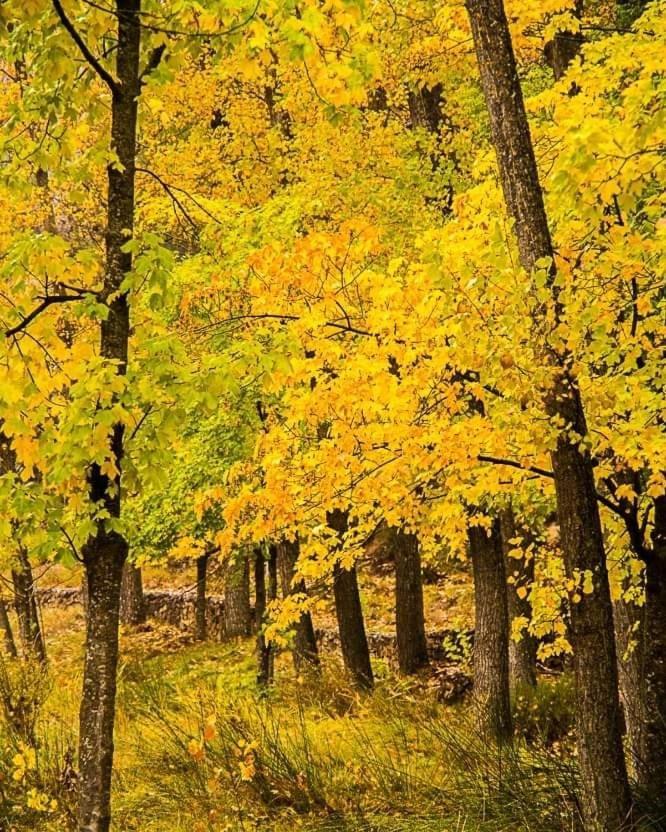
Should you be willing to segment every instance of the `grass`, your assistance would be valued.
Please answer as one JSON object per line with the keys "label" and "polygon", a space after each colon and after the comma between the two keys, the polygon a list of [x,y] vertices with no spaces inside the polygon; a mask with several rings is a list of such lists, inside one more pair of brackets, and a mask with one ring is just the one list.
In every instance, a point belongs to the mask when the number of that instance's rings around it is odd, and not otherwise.
{"label": "grass", "polygon": [[[277,684],[264,695],[256,690],[252,641],[202,645],[184,644],[182,633],[158,625],[149,631],[123,634],[119,675],[114,792],[114,832],[193,832],[271,830],[275,832],[349,830],[385,832],[451,830],[463,832],[562,832],[576,827],[575,772],[571,754],[570,691],[567,679],[543,682],[537,695],[525,694],[515,704],[521,737],[513,748],[498,749],[477,734],[469,707],[440,705],[421,683],[395,679],[384,663],[377,662],[378,688],[371,697],[359,697],[346,685],[340,667],[331,659],[319,679],[295,678],[288,655],[277,657]],[[80,611],[50,609],[45,611],[45,630],[49,633],[50,677],[35,690],[37,754],[35,767],[22,771],[15,761],[24,746],[5,721],[0,730],[0,830],[63,832],[71,828],[76,799],[74,758],[83,643]]]}

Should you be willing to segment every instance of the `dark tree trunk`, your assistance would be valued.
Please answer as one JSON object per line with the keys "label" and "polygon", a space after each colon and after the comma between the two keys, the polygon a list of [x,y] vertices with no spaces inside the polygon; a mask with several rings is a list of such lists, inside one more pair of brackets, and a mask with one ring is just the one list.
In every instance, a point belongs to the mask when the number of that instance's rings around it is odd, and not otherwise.
{"label": "dark tree trunk", "polygon": [[12,658],[17,658],[17,651],[5,601],[0,598],[0,628],[3,632],[3,637],[6,653]]}
{"label": "dark tree trunk", "polygon": [[[610,591],[592,461],[580,438],[588,433],[577,383],[571,372],[571,357],[544,344],[544,360],[557,369],[556,385],[545,394],[545,405],[549,417],[569,426],[576,440],[561,432],[552,456],[562,548],[569,579],[589,572],[593,577],[593,592],[581,594],[581,600],[571,605],[570,639],[574,655],[574,670],[577,700],[578,744],[584,820],[588,832],[610,832],[626,825],[631,813],[631,798],[622,747],[622,730]],[[509,213],[514,220],[521,264],[530,273],[538,260],[552,258],[553,251],[531,139],[507,21],[502,0],[466,0],[485,98],[487,103],[503,192]],[[557,320],[562,314],[553,266],[548,279]]]}
{"label": "dark tree trunk", "polygon": [[227,638],[246,636],[251,634],[251,622],[249,564],[249,558],[244,555],[229,563],[226,574],[224,600],[225,634]]}
{"label": "dark tree trunk", "polygon": [[[544,53],[546,61],[551,68],[556,81],[561,79],[572,62],[580,53],[584,40],[582,32],[562,31],[556,33],[552,40],[545,44]],[[577,0],[573,10],[574,15],[580,19],[582,12],[582,0]]]}
{"label": "dark tree trunk", "polygon": [[520,596],[530,590],[534,581],[534,560],[532,556],[527,557],[524,552],[521,558],[510,557],[509,553],[514,547],[510,542],[517,534],[513,509],[509,506],[500,513],[502,544],[506,579],[513,579],[513,583],[508,583],[507,594],[509,621],[509,668],[510,682],[513,689],[525,686],[535,686],[536,680],[537,639],[526,631],[522,633],[519,641],[514,640],[511,636],[513,620],[517,618],[525,618],[531,620],[531,605],[526,595]]}
{"label": "dark tree trunk", "polygon": [[207,599],[207,592],[206,588],[207,578],[207,571],[209,555],[205,553],[196,559],[196,590],[195,613],[195,639],[198,641],[205,641],[207,636],[206,605]]}
{"label": "dark tree trunk", "polygon": [[[337,562],[334,568],[333,581],[336,615],[344,664],[355,686],[363,690],[370,690],[374,685],[374,680],[365,628],[356,570],[354,566],[346,568]],[[341,536],[346,532],[348,520],[347,513],[339,510],[335,510],[327,514],[328,525]]]}
{"label": "dark tree trunk", "polygon": [[[272,544],[269,547],[268,570],[268,601],[272,602],[276,601],[278,592],[278,551],[276,545]],[[275,670],[275,645],[268,644],[269,654],[268,677],[270,683],[274,680]]]}
{"label": "dark tree trunk", "polygon": [[[312,619],[309,612],[303,612],[295,626],[293,649],[293,657],[295,669],[298,674],[305,667],[319,667],[318,649]],[[304,580],[294,581],[294,572],[299,553],[299,541],[282,541],[277,548],[277,557],[283,596],[285,598],[291,594],[307,595],[307,590]]]}
{"label": "dark tree trunk", "polygon": [[14,605],[18,620],[20,638],[24,655],[33,657],[42,663],[46,663],[46,651],[35,592],[32,568],[27,555],[23,549],[19,549],[16,567],[12,569],[12,575],[14,591]]}
{"label": "dark tree trunk", "polygon": [[361,689],[368,690],[372,689],[374,681],[361,604],[356,571],[355,566],[348,569],[336,564],[333,577],[336,614],[344,663],[355,686]]}
{"label": "dark tree trunk", "polygon": [[[79,732],[79,832],[108,832],[110,825],[110,791],[112,770],[120,595],[123,569],[128,550],[125,538],[100,520],[82,550],[88,589],[85,658]],[[108,313],[100,325],[100,356],[115,363],[117,373],[123,375],[127,372],[129,333],[129,307],[127,295],[119,289],[132,268],[132,256],[125,245],[133,238],[135,199],[135,172],[138,100],[141,91],[140,68],[140,0],[115,0],[118,29],[115,80],[106,79],[111,85],[111,146],[119,159],[107,167],[106,260],[103,287],[98,300],[107,305]],[[112,427],[111,450],[117,473],[111,478],[94,462],[88,473],[90,498],[112,518],[119,518],[121,513],[121,473],[124,445],[124,428],[121,422]],[[64,26],[69,24],[61,5],[53,3]]]}
{"label": "dark tree trunk", "polygon": [[645,707],[646,720],[643,729],[643,742],[637,776],[638,784],[653,797],[666,803],[666,495],[655,499],[654,522],[651,552],[645,563],[645,633],[644,637]]}
{"label": "dark tree trunk", "polygon": [[395,529],[392,532],[392,545],[395,562],[395,615],[398,663],[400,672],[409,675],[428,665],[429,661],[425,630],[423,596],[420,550],[417,536]]}
{"label": "dark tree trunk", "polygon": [[121,587],[120,614],[120,622],[126,625],[136,626],[145,622],[146,618],[141,569],[129,561],[125,562]]}
{"label": "dark tree trunk", "polygon": [[257,684],[264,687],[269,683],[270,675],[270,648],[266,640],[264,632],[266,608],[267,604],[266,581],[266,561],[262,548],[258,547],[255,552],[254,563],[255,598],[255,615],[257,626],[256,654],[257,658]]}
{"label": "dark tree trunk", "polygon": [[477,526],[469,526],[468,538],[473,570],[475,599],[475,623],[473,657],[473,682],[474,700],[482,733],[501,742],[510,740],[512,733],[509,675],[509,628],[506,583],[499,520],[494,518],[490,530]]}

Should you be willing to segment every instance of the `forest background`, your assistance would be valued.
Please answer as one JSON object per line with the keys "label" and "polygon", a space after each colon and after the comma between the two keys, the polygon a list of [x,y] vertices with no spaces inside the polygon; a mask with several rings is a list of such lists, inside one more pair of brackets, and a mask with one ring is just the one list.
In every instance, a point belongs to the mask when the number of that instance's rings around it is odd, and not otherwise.
{"label": "forest background", "polygon": [[10,830],[349,829],[663,829],[666,812],[666,447],[664,428],[664,3],[597,0],[418,2],[232,0],[5,0],[0,6],[0,325],[0,477],[4,652],[0,658],[0,828]]}

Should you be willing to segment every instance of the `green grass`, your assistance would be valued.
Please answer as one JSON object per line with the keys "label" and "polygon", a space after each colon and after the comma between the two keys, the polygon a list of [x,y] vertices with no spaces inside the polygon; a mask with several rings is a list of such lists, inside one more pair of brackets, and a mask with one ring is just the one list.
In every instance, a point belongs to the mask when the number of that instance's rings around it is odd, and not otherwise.
{"label": "green grass", "polygon": [[[561,832],[572,829],[576,772],[572,762],[568,681],[546,681],[535,698],[525,695],[516,706],[521,738],[512,749],[499,749],[477,734],[469,707],[440,705],[421,685],[394,678],[384,663],[377,663],[379,682],[373,696],[359,697],[348,687],[335,660],[328,662],[320,679],[295,679],[289,656],[277,657],[277,684],[264,695],[256,689],[252,642],[184,646],[180,635],[166,627],[125,636],[119,678],[113,807],[115,832],[192,832],[272,830],[276,832],[346,830],[385,832],[451,830],[462,832]],[[49,611],[46,625],[50,638],[50,679],[41,688],[37,726],[37,768],[16,781],[13,759],[20,742],[4,721],[0,770],[5,824],[18,832],[69,830],[75,807],[75,789],[71,786],[67,761],[74,758],[82,651],[79,614]],[[52,811],[41,811],[25,806],[30,787],[59,805]]]}

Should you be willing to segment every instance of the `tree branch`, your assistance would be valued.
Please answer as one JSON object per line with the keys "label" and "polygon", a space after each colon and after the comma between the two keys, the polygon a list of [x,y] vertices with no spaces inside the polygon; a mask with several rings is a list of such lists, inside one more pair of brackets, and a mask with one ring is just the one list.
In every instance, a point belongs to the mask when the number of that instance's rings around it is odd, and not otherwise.
{"label": "tree branch", "polygon": [[120,85],[104,67],[91,51],[85,42],[82,37],[66,14],[60,0],[52,0],[55,11],[63,26],[79,49],[84,58],[91,67],[109,88],[114,96],[120,94]]}
{"label": "tree branch", "polygon": [[52,305],[74,301],[83,300],[85,296],[83,293],[79,295],[53,295],[44,298],[41,303],[26,316],[15,326],[5,332],[5,337],[9,338],[14,336],[23,330],[46,309]]}
{"label": "tree branch", "polygon": [[[524,466],[518,462],[486,455],[480,455],[476,458],[481,462],[486,462],[494,464],[506,466],[552,479],[554,478],[553,472],[536,466]],[[598,492],[596,492],[597,501],[603,505],[626,522],[626,515],[622,508],[606,497]]]}
{"label": "tree branch", "polygon": [[153,49],[144,68],[139,75],[139,80],[141,84],[145,83],[145,78],[158,68],[166,48],[166,44],[161,44]]}

